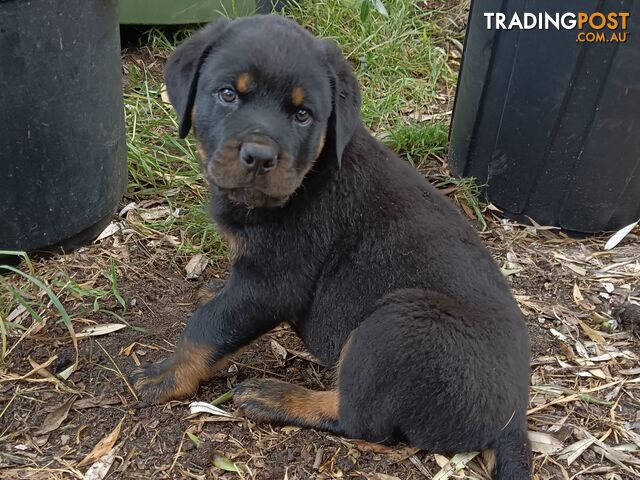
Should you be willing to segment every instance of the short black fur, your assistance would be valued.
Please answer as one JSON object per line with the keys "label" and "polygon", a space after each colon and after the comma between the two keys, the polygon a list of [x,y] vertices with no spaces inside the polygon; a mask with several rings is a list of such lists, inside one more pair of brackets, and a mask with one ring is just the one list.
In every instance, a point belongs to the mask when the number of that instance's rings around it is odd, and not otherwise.
{"label": "short black fur", "polygon": [[[293,22],[277,16],[256,16],[216,25],[196,34],[175,52],[167,68],[168,92],[186,131],[195,105],[195,130],[212,190],[213,219],[238,248],[228,281],[219,294],[189,319],[181,344],[209,348],[211,366],[284,321],[290,324],[313,354],[327,365],[337,365],[336,394],[316,398],[292,385],[289,404],[284,400],[288,387],[278,384],[276,396],[259,382],[239,387],[237,396],[253,418],[328,429],[347,436],[388,443],[403,441],[433,453],[493,449],[498,457],[494,479],[530,479],[530,454],[526,425],[529,373],[529,340],[524,320],[498,267],[462,214],[419,173],[369,134],[360,121],[358,84],[348,64],[335,46],[314,37]],[[236,163],[239,148],[246,142],[276,145],[283,167],[277,177],[269,173],[245,173]],[[233,75],[246,73],[236,106],[221,105],[216,96],[224,69]],[[303,128],[295,124],[288,103],[289,91],[300,86],[314,113],[314,121]],[[173,398],[171,389],[146,388],[149,378],[158,375],[157,367],[135,373],[141,395],[151,400]],[[179,361],[175,355],[162,366],[166,377]],[[308,394],[317,411],[306,412],[303,398]]]}

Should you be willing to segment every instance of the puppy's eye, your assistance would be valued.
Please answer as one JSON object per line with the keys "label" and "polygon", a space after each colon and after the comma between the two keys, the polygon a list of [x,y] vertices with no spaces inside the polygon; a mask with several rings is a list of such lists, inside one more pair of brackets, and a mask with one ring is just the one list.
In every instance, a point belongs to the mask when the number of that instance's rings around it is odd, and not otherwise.
{"label": "puppy's eye", "polygon": [[296,112],[295,117],[296,122],[297,122],[304,125],[309,124],[312,118],[311,113],[308,109],[301,108]]}
{"label": "puppy's eye", "polygon": [[223,88],[218,91],[218,97],[222,102],[227,103],[233,103],[237,98],[237,93],[231,88]]}

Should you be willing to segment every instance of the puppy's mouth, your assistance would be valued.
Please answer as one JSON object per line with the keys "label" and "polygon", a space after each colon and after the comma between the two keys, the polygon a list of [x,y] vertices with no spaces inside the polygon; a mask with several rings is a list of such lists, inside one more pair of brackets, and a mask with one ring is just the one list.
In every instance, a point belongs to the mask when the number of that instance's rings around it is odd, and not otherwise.
{"label": "puppy's mouth", "polygon": [[[301,183],[301,177],[292,163],[290,155],[268,144],[240,142],[234,140],[226,143],[211,156],[203,156],[203,165],[206,175],[216,194],[224,195],[235,203],[251,208],[268,207],[280,207],[286,204],[291,196]],[[201,148],[201,155],[205,153]]]}
{"label": "puppy's mouth", "polygon": [[211,178],[209,179],[217,193],[225,196],[235,203],[242,205],[248,208],[272,208],[281,207],[285,205],[289,199],[290,195],[283,197],[273,197],[253,187],[242,187],[226,188],[216,184]]}

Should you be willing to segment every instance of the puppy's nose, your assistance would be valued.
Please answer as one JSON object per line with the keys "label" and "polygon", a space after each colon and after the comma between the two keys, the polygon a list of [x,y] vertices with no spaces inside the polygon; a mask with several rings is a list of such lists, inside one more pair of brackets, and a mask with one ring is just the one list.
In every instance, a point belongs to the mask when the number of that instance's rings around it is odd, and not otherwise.
{"label": "puppy's nose", "polygon": [[240,161],[247,170],[251,172],[256,171],[259,173],[267,172],[275,168],[277,164],[278,151],[271,146],[254,143],[244,143],[241,148],[240,153]]}

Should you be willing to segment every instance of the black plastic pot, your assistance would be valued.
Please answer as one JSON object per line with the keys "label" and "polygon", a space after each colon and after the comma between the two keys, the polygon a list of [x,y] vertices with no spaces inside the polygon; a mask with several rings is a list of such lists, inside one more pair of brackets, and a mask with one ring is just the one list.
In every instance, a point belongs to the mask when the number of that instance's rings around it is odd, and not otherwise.
{"label": "black plastic pot", "polygon": [[126,187],[127,170],[117,0],[16,0],[0,2],[0,217],[0,248],[32,251],[72,249],[94,239],[108,223]]}
{"label": "black plastic pot", "polygon": [[[472,3],[450,137],[449,167],[457,176],[474,176],[483,187],[486,198],[511,216],[530,217],[540,224],[559,226],[570,231],[590,233],[617,229],[640,218],[640,41],[640,3],[631,0],[573,1],[476,0]],[[629,12],[626,43],[584,43],[577,41],[577,30],[519,30],[488,30],[484,12],[503,12],[509,20],[514,13],[597,12]],[[608,39],[611,31],[605,30]]]}

